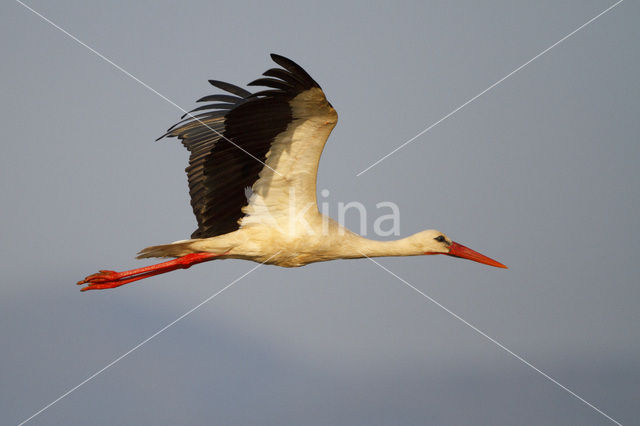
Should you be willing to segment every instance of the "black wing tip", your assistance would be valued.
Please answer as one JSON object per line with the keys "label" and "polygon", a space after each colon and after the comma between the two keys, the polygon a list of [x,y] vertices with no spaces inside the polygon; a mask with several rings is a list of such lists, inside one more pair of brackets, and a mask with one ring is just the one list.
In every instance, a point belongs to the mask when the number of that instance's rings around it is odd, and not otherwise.
{"label": "black wing tip", "polygon": [[281,55],[275,53],[271,53],[270,56],[273,61],[294,75],[302,79],[306,83],[307,89],[314,87],[320,88],[320,85],[298,64],[292,60],[288,58]]}
{"label": "black wing tip", "polygon": [[273,61],[277,63],[278,63],[279,60],[281,60],[293,62],[293,61],[281,55],[274,53],[270,53],[270,56]]}
{"label": "black wing tip", "polygon": [[273,61],[283,66],[285,66],[279,63],[281,62],[291,64],[298,68],[302,69],[302,67],[294,61],[282,55],[274,53],[270,53],[270,56]]}
{"label": "black wing tip", "polygon": [[225,82],[211,79],[207,81],[215,87],[233,94],[238,96],[242,98],[245,98],[251,95],[251,93],[244,89],[235,85]]}

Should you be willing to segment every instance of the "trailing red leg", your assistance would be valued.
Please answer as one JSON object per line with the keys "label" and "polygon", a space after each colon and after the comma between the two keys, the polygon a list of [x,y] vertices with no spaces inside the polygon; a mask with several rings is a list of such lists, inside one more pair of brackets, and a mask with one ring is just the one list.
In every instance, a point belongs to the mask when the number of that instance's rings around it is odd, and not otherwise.
{"label": "trailing red leg", "polygon": [[80,291],[113,288],[139,280],[178,269],[186,269],[195,264],[211,260],[223,254],[205,253],[192,253],[166,262],[121,272],[102,270],[97,273],[88,276],[83,280],[78,282],[77,285],[89,284]]}

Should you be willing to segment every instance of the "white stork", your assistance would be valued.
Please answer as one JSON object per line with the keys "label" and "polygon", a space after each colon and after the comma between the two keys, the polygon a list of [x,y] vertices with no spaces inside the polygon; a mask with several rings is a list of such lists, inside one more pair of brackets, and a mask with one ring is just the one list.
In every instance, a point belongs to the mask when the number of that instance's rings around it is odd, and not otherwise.
{"label": "white stork", "polygon": [[453,241],[437,230],[426,230],[396,241],[379,241],[367,239],[346,229],[318,211],[316,197],[316,174],[323,147],[339,117],[320,87],[299,65],[284,57],[272,53],[271,57],[281,68],[271,68],[248,86],[265,86],[270,89],[253,93],[231,84],[213,80],[209,81],[212,85],[229,93],[205,96],[197,102],[213,102],[195,109],[160,137],[177,137],[190,152],[189,165],[186,169],[190,188],[191,204],[199,226],[190,239],[163,245],[147,247],[139,252],[137,258],[168,257],[175,259],[158,264],[122,272],[102,270],[77,283],[88,285],[81,290],[114,288],[144,278],[216,259],[235,258],[287,267],[296,267],[320,261],[386,256],[407,256],[431,254],[446,254],[502,268],[506,266]]}

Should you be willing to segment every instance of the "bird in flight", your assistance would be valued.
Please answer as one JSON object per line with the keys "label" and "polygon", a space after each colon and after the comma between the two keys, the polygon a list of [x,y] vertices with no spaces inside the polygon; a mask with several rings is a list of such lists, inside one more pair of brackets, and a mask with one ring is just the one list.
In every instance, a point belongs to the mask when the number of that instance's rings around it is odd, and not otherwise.
{"label": "bird in flight", "polygon": [[318,211],[316,197],[316,175],[323,148],[338,119],[337,113],[316,81],[296,63],[280,55],[272,54],[271,58],[279,67],[269,69],[248,85],[267,87],[254,93],[225,82],[210,80],[210,84],[227,93],[208,95],[197,101],[207,103],[187,113],[161,137],[177,137],[190,152],[189,165],[186,169],[192,206],[198,226],[189,239],[145,248],[138,253],[138,258],[174,258],[162,263],[121,272],[102,270],[78,282],[83,291],[114,288],[145,278],[216,259],[234,258],[287,267],[296,267],[319,261],[387,256],[405,256],[443,254],[502,268],[506,266],[453,241],[440,231],[426,230],[396,241],[380,241],[368,239],[350,231]]}

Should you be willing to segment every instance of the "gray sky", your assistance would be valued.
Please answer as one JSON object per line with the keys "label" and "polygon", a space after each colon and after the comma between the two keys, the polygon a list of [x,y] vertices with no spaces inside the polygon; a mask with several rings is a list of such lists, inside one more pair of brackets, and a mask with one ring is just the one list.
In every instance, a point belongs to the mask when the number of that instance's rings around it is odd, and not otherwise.
{"label": "gray sky", "polygon": [[[350,3],[172,2],[32,2],[28,4],[184,108],[211,91],[210,77],[244,85],[272,66],[268,53],[277,52],[298,61],[320,84],[341,117],[322,158],[318,188],[332,191],[327,199],[335,217],[339,201],[360,201],[369,208],[371,230],[377,202],[389,200],[400,205],[402,235],[433,227],[511,267],[507,271],[442,256],[382,259],[381,263],[623,424],[638,424],[640,389],[639,183],[640,5],[624,2],[362,176],[357,173],[613,4],[605,1]],[[182,113],[18,4],[10,1],[0,4],[3,154],[0,158],[2,214],[0,248],[3,275],[0,290],[0,414],[3,424],[17,424],[254,266],[244,261],[214,262],[109,291],[80,293],[74,282],[99,269],[127,269],[144,264],[132,258],[142,247],[186,238],[195,229],[184,173],[188,153],[174,139],[153,143]],[[417,424],[613,424],[602,416],[367,260],[322,263],[296,269],[263,267],[32,420],[31,424],[262,424],[350,425]]]}

